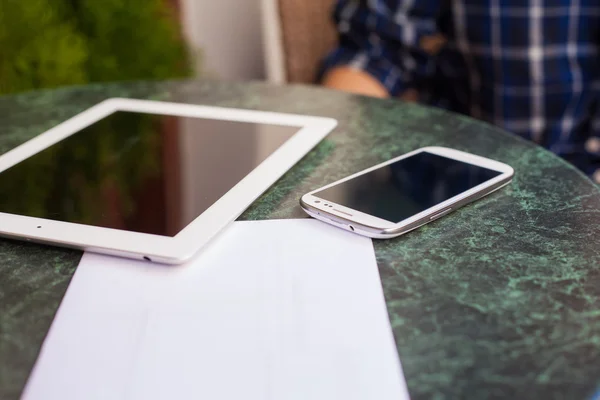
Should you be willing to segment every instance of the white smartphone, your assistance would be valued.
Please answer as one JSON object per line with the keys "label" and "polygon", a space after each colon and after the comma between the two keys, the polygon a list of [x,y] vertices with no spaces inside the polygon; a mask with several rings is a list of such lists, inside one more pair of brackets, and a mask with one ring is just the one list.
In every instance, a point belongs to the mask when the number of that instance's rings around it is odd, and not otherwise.
{"label": "white smartphone", "polygon": [[304,195],[300,201],[301,206],[310,216],[343,229],[373,238],[392,238],[406,233],[447,214],[508,184],[514,175],[514,171],[510,166],[493,160],[456,150],[442,147],[426,147],[414,151],[362,171]]}

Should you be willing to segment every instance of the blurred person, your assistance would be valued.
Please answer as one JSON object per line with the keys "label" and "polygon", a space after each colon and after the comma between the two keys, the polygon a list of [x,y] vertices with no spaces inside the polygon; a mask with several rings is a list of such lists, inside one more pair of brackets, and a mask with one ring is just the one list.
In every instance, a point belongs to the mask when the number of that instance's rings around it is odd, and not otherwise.
{"label": "blurred person", "polygon": [[334,18],[339,34],[339,46],[324,59],[319,78],[326,87],[377,97],[395,97],[441,107],[493,123],[543,146],[574,164],[596,182],[600,183],[600,3],[596,0],[528,0],[522,1],[476,0],[338,0],[334,10]]}

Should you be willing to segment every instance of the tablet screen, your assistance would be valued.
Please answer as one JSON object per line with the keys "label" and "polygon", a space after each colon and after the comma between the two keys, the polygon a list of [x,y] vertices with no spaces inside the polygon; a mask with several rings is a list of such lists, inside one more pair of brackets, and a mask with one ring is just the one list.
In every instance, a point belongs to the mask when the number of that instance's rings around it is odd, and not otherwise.
{"label": "tablet screen", "polygon": [[208,208],[297,132],[301,128],[297,127],[118,111],[0,173],[0,212],[166,236],[174,236]]}

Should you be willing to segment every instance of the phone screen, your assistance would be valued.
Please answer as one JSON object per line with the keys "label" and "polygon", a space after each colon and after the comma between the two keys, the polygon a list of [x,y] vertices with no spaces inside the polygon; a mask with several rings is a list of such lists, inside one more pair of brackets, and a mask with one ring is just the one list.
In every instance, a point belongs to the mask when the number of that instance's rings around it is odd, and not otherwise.
{"label": "phone screen", "polygon": [[397,223],[496,177],[500,172],[427,152],[421,152],[313,194],[320,198],[389,221]]}

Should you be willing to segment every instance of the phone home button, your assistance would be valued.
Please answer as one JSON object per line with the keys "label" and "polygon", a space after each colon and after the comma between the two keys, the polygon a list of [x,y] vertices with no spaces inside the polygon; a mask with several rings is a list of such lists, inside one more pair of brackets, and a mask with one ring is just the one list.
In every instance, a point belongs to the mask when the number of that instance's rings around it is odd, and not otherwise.
{"label": "phone home button", "polygon": [[447,214],[448,213],[453,209],[449,208],[436,214],[430,217],[430,221],[434,220],[442,216]]}

